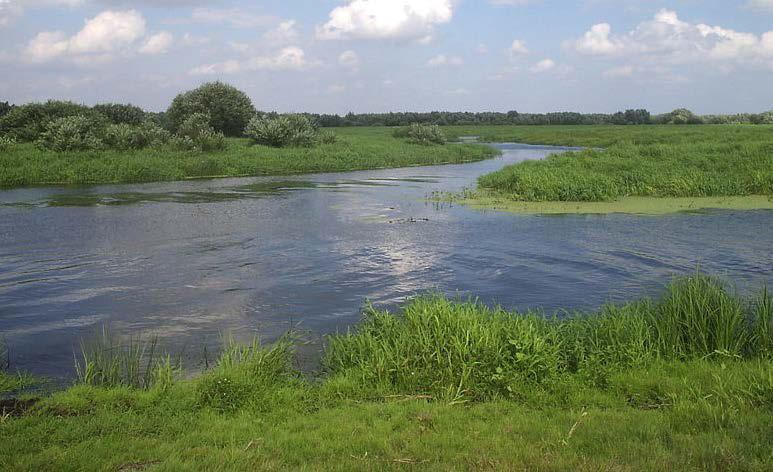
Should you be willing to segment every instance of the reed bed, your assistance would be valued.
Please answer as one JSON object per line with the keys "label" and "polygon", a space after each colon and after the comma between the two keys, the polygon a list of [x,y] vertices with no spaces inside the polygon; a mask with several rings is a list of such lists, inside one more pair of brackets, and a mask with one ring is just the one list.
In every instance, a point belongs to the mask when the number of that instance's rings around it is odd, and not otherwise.
{"label": "reed bed", "polygon": [[[548,144],[594,147],[604,146],[605,150],[591,149],[557,154],[540,161],[526,161],[483,176],[478,181],[479,188],[497,192],[514,200],[529,201],[610,201],[629,196],[654,197],[695,197],[773,195],[773,126],[752,127],[736,125],[721,125],[696,128],[653,126],[605,127],[560,127],[525,129],[519,128],[480,130],[480,134],[495,140],[510,140]],[[474,133],[473,128],[462,131]]]}

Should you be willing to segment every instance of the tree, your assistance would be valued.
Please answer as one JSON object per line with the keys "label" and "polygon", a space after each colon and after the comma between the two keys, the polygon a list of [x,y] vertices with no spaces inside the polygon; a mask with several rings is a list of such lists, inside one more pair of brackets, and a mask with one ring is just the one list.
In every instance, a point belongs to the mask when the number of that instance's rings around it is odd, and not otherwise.
{"label": "tree", "polygon": [[166,117],[172,129],[176,131],[185,121],[189,116],[195,113],[201,113],[210,116],[210,126],[215,130],[223,133],[228,136],[242,136],[245,128],[250,119],[255,115],[256,111],[249,97],[243,92],[230,85],[220,82],[210,82],[202,85],[195,89],[178,95],[173,101],[166,113]]}
{"label": "tree", "polygon": [[102,114],[113,124],[117,124],[140,125],[146,118],[146,114],[141,108],[130,104],[122,104],[108,103],[106,104],[98,104],[93,107],[94,110]]}

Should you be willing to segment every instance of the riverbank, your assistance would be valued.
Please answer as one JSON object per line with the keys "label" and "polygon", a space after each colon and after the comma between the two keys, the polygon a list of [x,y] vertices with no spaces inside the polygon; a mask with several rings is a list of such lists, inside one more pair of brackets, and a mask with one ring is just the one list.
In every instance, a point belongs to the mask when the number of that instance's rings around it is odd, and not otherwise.
{"label": "riverbank", "polygon": [[426,146],[411,144],[392,136],[392,130],[387,128],[342,128],[333,130],[338,137],[337,142],[308,148],[272,148],[264,146],[251,146],[246,139],[228,139],[226,151],[201,152],[147,149],[134,151],[102,151],[57,153],[38,149],[34,144],[17,144],[0,154],[0,188],[41,185],[116,183],[132,183],[181,180],[202,178],[299,174],[461,163],[477,161],[496,156],[499,151],[483,145],[462,145]]}
{"label": "riverbank", "polygon": [[541,161],[526,161],[480,177],[477,189],[451,198],[473,207],[529,213],[609,213],[614,212],[656,214],[712,208],[729,209],[770,209],[773,190],[773,126],[758,127],[719,125],[715,126],[578,126],[524,127],[451,127],[447,132],[452,136],[478,135],[482,141],[502,142],[506,141],[596,148],[553,155]]}
{"label": "riverbank", "polygon": [[598,313],[550,319],[539,312],[516,314],[432,295],[413,300],[397,315],[367,308],[362,324],[350,333],[327,339],[323,376],[311,378],[294,371],[294,341],[289,337],[272,346],[229,344],[217,366],[193,380],[180,380],[162,357],[148,375],[136,375],[103,357],[86,354],[81,384],[39,401],[27,411],[7,411],[0,419],[0,466],[4,471],[49,468],[135,470],[238,470],[303,468],[309,470],[363,470],[420,467],[431,470],[508,469],[765,470],[773,463],[767,439],[773,432],[769,419],[773,411],[773,306],[766,291],[742,300],[713,278],[698,276],[673,282],[660,299],[606,307]]}

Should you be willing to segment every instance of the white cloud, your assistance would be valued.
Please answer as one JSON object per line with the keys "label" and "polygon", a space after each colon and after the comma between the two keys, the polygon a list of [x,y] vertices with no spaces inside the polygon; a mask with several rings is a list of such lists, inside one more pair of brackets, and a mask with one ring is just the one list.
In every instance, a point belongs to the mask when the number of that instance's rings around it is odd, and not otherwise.
{"label": "white cloud", "polygon": [[489,51],[487,46],[483,43],[479,43],[475,50],[476,50],[477,53],[483,55],[488,53]]}
{"label": "white cloud", "polygon": [[202,65],[191,70],[189,74],[196,75],[209,75],[232,74],[249,71],[264,70],[274,71],[303,70],[315,64],[307,60],[305,53],[302,49],[292,46],[283,48],[274,54],[254,57],[243,61],[235,60],[230,60],[218,63]]}
{"label": "white cloud", "polygon": [[359,69],[360,62],[359,57],[355,52],[351,50],[347,50],[340,54],[338,58],[338,63],[342,66],[348,68],[353,71],[355,71]]}
{"label": "white cloud", "polygon": [[538,62],[530,68],[531,72],[538,73],[550,71],[556,67],[556,62],[551,59],[547,58]]}
{"label": "white cloud", "polygon": [[511,57],[515,57],[525,55],[529,53],[529,51],[524,41],[516,39],[512,43],[508,51]]}
{"label": "white cloud", "polygon": [[336,8],[330,12],[328,22],[317,28],[317,38],[326,40],[345,39],[406,39],[427,42],[431,40],[436,26],[451,21],[454,7],[452,0],[348,0],[347,4]]}
{"label": "white cloud", "polygon": [[154,55],[163,54],[167,52],[173,43],[173,35],[167,32],[162,32],[147,38],[147,39],[139,50],[140,53]]}
{"label": "white cloud", "polygon": [[28,44],[25,50],[24,58],[31,62],[43,62],[63,57],[69,57],[80,63],[88,63],[90,57],[101,61],[116,52],[132,45],[145,35],[145,20],[135,9],[126,11],[105,11],[86,21],[84,27],[74,35],[69,37],[61,31],[42,32],[35,36]]}
{"label": "white cloud", "polygon": [[591,55],[612,55],[617,54],[623,51],[625,47],[622,41],[610,39],[611,25],[607,23],[601,23],[595,25],[580,38],[575,43],[576,50],[581,53]]}
{"label": "white cloud", "polygon": [[634,57],[640,62],[660,65],[667,64],[671,65],[707,61],[730,63],[763,64],[773,65],[773,30],[759,35],[698,23],[683,22],[674,11],[662,9],[652,19],[641,23],[634,29],[624,34],[614,36],[610,24],[602,23],[595,25],[579,39],[565,44],[583,55]]}
{"label": "white cloud", "polygon": [[456,56],[448,56],[444,54],[440,54],[428,60],[427,66],[431,67],[454,66],[460,66],[464,64],[464,60],[460,57]]}
{"label": "white cloud", "polygon": [[283,21],[276,27],[266,32],[263,36],[263,40],[268,43],[274,45],[284,45],[296,42],[298,35],[296,27],[296,21],[292,20],[286,20],[288,21]]}

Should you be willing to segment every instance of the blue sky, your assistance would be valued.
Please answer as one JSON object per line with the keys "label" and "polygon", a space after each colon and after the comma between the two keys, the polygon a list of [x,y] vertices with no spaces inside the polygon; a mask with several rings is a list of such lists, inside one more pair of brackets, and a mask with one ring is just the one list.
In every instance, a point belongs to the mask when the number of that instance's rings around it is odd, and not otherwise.
{"label": "blue sky", "polygon": [[264,2],[175,0],[0,0],[0,99],[18,103],[55,97],[90,103],[109,101],[131,102],[153,110],[164,110],[176,93],[210,80],[224,80],[245,90],[262,110],[326,112],[361,112],[445,110],[546,112],[563,110],[601,112],[643,107],[657,113],[684,106],[701,113],[755,112],[773,109],[773,0],[577,0],[294,0]]}

